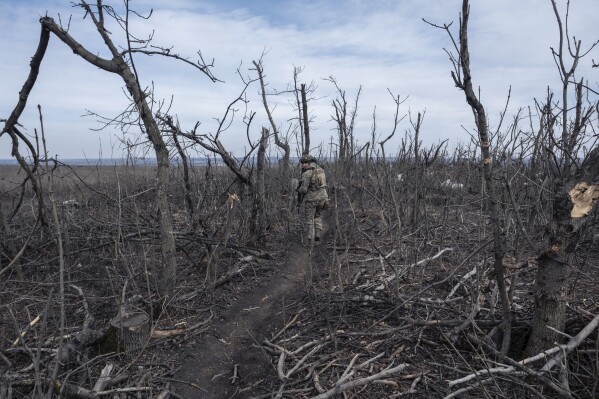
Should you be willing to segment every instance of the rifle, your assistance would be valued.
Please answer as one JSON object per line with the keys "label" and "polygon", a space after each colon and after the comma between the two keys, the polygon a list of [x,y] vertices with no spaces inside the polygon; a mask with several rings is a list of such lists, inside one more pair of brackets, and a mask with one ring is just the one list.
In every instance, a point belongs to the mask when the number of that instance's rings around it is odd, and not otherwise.
{"label": "rifle", "polygon": [[300,192],[299,190],[302,185],[302,181],[300,179],[298,186],[296,190],[297,194],[297,203],[298,215],[300,212],[300,208],[304,198],[305,194],[301,193]]}

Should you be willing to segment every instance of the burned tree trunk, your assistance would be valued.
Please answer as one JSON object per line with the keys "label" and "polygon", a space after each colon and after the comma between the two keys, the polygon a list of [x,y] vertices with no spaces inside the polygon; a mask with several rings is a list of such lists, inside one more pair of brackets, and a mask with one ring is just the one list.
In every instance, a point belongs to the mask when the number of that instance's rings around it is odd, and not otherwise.
{"label": "burned tree trunk", "polygon": [[555,254],[545,253],[538,258],[538,270],[534,290],[535,307],[534,305],[533,333],[530,338],[525,354],[525,358],[530,354],[537,354],[548,348],[553,346],[562,339],[557,332],[548,330],[546,326],[550,326],[561,331],[565,323],[565,312],[567,295],[566,288],[566,282],[568,275],[568,265],[556,257]]}
{"label": "burned tree trunk", "polygon": [[[525,351],[525,355],[533,355],[562,341],[565,326],[568,279],[570,272],[570,262],[580,235],[580,229],[583,219],[594,206],[597,198],[593,198],[597,184],[599,161],[597,148],[590,152],[581,167],[577,166],[578,149],[583,141],[586,128],[597,109],[596,103],[584,107],[582,79],[575,87],[575,106],[569,109],[568,103],[571,79],[582,57],[591,51],[581,52],[581,42],[575,39],[571,40],[563,26],[555,0],[551,0],[560,36],[559,46],[552,52],[562,80],[562,103],[558,113],[561,117],[561,141],[553,136],[557,115],[551,115],[552,103],[548,101],[545,107],[549,116],[542,128],[547,135],[546,152],[552,152],[547,167],[548,178],[553,182],[553,213],[549,229],[550,235],[547,249],[538,258],[538,265],[535,289],[535,310],[531,335]],[[584,211],[577,210],[577,200],[586,193],[589,197]],[[571,67],[566,68],[565,59],[567,53],[572,59]],[[560,149],[558,154],[553,154],[552,148]],[[570,117],[568,112],[574,109],[574,116]],[[591,45],[591,49],[595,47],[598,41]],[[581,177],[575,182],[574,176]]]}
{"label": "burned tree trunk", "polygon": [[177,131],[173,130],[172,132],[173,140],[177,149],[177,151],[181,159],[183,170],[183,175],[185,191],[185,201],[187,205],[189,216],[190,225],[192,230],[195,230],[196,222],[194,216],[194,208],[191,193],[192,189],[191,184],[189,170],[189,160],[185,151],[180,142],[178,138]]}
{"label": "burned tree trunk", "polygon": [[459,55],[456,68],[461,70],[461,74],[452,71],[453,80],[457,87],[464,91],[467,102],[472,109],[475,117],[475,122],[479,136],[479,143],[481,150],[483,175],[488,192],[489,212],[492,227],[494,243],[494,271],[501,301],[503,321],[501,328],[503,335],[501,350],[503,354],[507,353],[510,344],[511,326],[511,318],[510,303],[506,286],[503,261],[505,249],[502,234],[499,199],[493,179],[492,168],[492,158],[490,147],[489,129],[485,110],[483,105],[479,100],[474,90],[472,80],[468,39],[469,1],[464,0],[462,4],[462,19],[459,34]]}
{"label": "burned tree trunk", "polygon": [[265,173],[266,153],[269,130],[263,127],[261,138],[257,153],[256,172],[256,183],[254,187],[254,205],[252,219],[252,226],[257,242],[262,243],[264,242],[266,235],[266,212]]}
{"label": "burned tree trunk", "polygon": [[304,145],[303,154],[308,154],[310,151],[310,133],[308,115],[308,110],[306,94],[306,85],[301,83],[301,94],[302,116],[303,124],[304,132],[303,130],[304,140]]}

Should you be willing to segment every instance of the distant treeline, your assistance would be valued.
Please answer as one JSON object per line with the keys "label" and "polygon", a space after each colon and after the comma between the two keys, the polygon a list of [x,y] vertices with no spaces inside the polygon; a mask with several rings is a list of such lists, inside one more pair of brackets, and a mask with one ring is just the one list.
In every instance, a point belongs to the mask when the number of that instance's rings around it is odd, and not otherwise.
{"label": "distant treeline", "polygon": [[[72,166],[112,166],[116,165],[120,166],[124,165],[141,166],[152,166],[156,165],[156,158],[111,158],[99,159],[83,158],[59,159],[57,163]],[[209,164],[214,165],[225,165],[220,157],[195,157],[189,159],[192,165],[201,166]],[[9,159],[0,159],[0,165],[18,165],[17,159],[11,158]],[[267,163],[274,164],[280,162],[283,158],[275,157],[267,157]],[[176,166],[182,163],[180,158],[172,158],[171,165]],[[248,157],[243,164],[250,165],[255,161],[255,157]],[[290,157],[290,162],[293,164],[299,163],[299,157]],[[327,162],[332,159],[326,158],[320,158],[319,162]],[[236,158],[239,163],[245,158]],[[387,157],[388,161],[394,158]],[[53,160],[49,162],[53,165]]]}
{"label": "distant treeline", "polygon": [[[116,159],[112,158],[108,159],[98,159],[75,158],[71,159],[60,159],[58,163],[71,166],[112,166],[116,165],[151,166],[156,165],[156,159],[152,158]],[[190,158],[190,162],[194,165],[206,165],[209,163],[213,165],[225,165],[221,158],[213,158],[199,157],[197,158]],[[0,165],[18,165],[17,159],[12,158],[10,159],[0,159]],[[179,158],[171,159],[171,164],[175,166],[182,162]],[[267,160],[272,163],[279,162],[281,158],[271,157]],[[253,158],[248,158],[245,163],[253,163]],[[291,162],[298,162],[299,158],[291,158]],[[240,157],[238,161],[242,160]]]}

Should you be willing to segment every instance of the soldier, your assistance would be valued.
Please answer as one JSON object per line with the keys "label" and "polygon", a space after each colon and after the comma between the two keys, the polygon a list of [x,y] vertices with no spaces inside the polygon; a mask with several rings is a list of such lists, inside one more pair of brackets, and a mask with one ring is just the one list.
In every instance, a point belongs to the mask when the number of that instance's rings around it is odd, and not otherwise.
{"label": "soldier", "polygon": [[316,160],[313,156],[306,154],[300,159],[302,171],[301,179],[297,190],[299,194],[303,199],[304,207],[304,219],[307,229],[305,237],[309,243],[313,240],[317,242],[320,241],[322,226],[321,212],[328,206],[328,195],[326,189],[326,178],[324,170],[318,165]]}

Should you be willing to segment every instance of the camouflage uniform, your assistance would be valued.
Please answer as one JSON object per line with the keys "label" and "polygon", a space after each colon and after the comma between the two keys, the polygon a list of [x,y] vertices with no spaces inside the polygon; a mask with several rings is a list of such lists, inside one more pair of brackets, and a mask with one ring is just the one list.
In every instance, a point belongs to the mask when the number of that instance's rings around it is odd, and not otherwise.
{"label": "camouflage uniform", "polygon": [[302,157],[302,162],[309,160],[309,166],[303,170],[301,181],[298,192],[304,195],[303,201],[304,205],[304,222],[306,226],[306,237],[309,241],[314,240],[319,241],[322,228],[322,222],[321,213],[326,202],[328,202],[328,195],[326,189],[326,176],[324,171],[321,167],[317,165],[314,158],[309,156]]}

